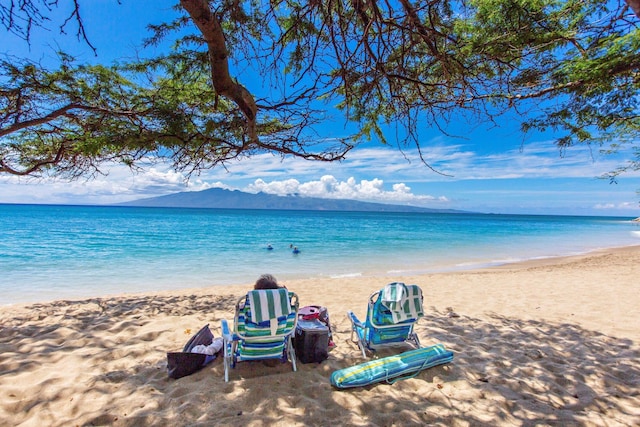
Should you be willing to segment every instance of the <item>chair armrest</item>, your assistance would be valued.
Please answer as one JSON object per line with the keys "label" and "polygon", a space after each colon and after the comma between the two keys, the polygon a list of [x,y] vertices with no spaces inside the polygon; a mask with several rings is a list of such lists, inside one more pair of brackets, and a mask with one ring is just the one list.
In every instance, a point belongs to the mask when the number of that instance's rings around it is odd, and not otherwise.
{"label": "chair armrest", "polygon": [[297,294],[296,294],[293,292],[289,292],[289,295],[291,306],[296,308],[294,309],[297,311],[299,307],[299,300]]}
{"label": "chair armrest", "polygon": [[228,342],[233,341],[233,335],[230,330],[227,320],[223,319],[221,321],[221,333],[225,341]]}
{"label": "chair armrest", "polygon": [[347,314],[348,317],[352,323],[354,327],[366,328],[365,327],[365,326],[357,317],[352,311],[348,311]]}

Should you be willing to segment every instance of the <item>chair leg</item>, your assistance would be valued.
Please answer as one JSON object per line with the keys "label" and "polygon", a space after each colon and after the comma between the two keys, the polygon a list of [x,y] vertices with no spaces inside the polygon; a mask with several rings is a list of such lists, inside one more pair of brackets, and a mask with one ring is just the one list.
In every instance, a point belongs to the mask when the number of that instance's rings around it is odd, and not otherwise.
{"label": "chair leg", "polygon": [[224,372],[224,376],[225,382],[229,382],[229,376],[231,367],[232,351],[232,343],[225,340],[224,343],[223,352]]}
{"label": "chair leg", "polygon": [[411,336],[414,343],[417,349],[421,348],[421,344],[417,334],[416,333],[412,333]]}
{"label": "chair leg", "polygon": [[359,347],[362,353],[363,357],[363,358],[367,359],[366,350],[364,346],[361,342],[358,342]]}
{"label": "chair leg", "polygon": [[356,325],[352,323],[352,328],[350,337],[351,341],[357,344],[363,355],[363,358],[367,359],[366,353],[365,346],[358,332],[357,327]]}
{"label": "chair leg", "polygon": [[363,357],[363,358],[367,359],[366,349],[366,345],[361,336],[361,335],[358,330],[357,331],[355,327],[352,331],[352,338],[354,334],[356,337],[356,341],[360,350],[361,350]]}
{"label": "chair leg", "polygon": [[352,311],[348,311],[347,316],[351,323],[351,341],[357,344],[362,353],[363,358],[367,359],[366,352],[366,346],[364,341],[362,337],[364,333],[364,329],[365,325],[360,322],[356,316]]}
{"label": "chair leg", "polygon": [[287,341],[288,353],[291,360],[293,371],[295,372],[297,371],[296,356],[295,350],[293,345],[291,336],[290,336]]}

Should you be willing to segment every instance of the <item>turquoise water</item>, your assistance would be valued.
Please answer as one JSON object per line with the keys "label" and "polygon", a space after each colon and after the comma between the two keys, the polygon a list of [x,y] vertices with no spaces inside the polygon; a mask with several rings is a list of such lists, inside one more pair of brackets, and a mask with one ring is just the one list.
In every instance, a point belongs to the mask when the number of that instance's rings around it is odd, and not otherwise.
{"label": "turquoise water", "polygon": [[[640,244],[640,226],[626,218],[465,214],[437,214],[195,209],[28,205],[0,205],[0,304],[82,298],[133,292],[191,288],[225,284],[251,284],[261,273],[270,272],[287,284],[301,278],[368,276],[452,271],[538,258],[577,254],[601,248]],[[291,244],[300,248],[301,254],[292,254]],[[270,242],[274,250],[265,249]]]}

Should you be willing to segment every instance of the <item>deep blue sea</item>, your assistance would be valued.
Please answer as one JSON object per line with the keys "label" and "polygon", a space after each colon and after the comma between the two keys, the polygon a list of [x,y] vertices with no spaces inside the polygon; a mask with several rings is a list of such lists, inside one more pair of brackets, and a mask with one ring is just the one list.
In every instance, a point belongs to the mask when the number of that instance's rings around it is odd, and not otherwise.
{"label": "deep blue sea", "polygon": [[[602,248],[640,244],[640,226],[629,218],[468,214],[444,214],[196,209],[33,205],[0,205],[0,304],[84,298],[134,292],[181,289],[226,284],[249,285],[262,273],[271,273],[284,283],[311,277],[395,275],[460,270],[539,258],[578,254]],[[293,254],[290,245],[298,246],[300,254]]]}

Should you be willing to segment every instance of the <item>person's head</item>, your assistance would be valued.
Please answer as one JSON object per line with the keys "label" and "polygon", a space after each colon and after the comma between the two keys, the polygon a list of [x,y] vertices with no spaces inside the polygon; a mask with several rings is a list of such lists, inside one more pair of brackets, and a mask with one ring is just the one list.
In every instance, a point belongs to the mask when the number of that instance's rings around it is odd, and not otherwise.
{"label": "person's head", "polygon": [[254,286],[254,289],[277,289],[280,287],[277,282],[276,278],[270,274],[264,274],[259,277]]}

